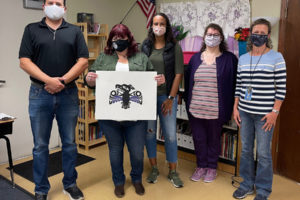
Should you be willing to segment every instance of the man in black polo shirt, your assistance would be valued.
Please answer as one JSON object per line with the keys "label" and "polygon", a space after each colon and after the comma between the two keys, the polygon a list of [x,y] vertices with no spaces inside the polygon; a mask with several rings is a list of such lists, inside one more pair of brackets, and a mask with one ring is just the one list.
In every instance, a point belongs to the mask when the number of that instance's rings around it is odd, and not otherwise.
{"label": "man in black polo shirt", "polygon": [[70,199],[80,200],[84,198],[82,193],[76,184],[77,174],[75,167],[77,155],[77,148],[75,142],[75,129],[77,121],[78,111],[78,95],[77,88],[74,81],[88,66],[88,50],[80,28],[74,25],[67,23],[63,18],[66,8],[66,0],[45,0],[43,8],[46,16],[41,22],[33,23],[26,26],[23,36],[19,53],[20,63],[21,68],[29,74],[32,82],[29,95],[29,113],[34,141],[33,156],[33,174],[35,185],[35,199],[46,199],[50,186],[47,175],[49,151],[48,146],[54,117],[56,118],[62,143],[62,166],[64,174],[63,182],[65,194],[69,195]]}

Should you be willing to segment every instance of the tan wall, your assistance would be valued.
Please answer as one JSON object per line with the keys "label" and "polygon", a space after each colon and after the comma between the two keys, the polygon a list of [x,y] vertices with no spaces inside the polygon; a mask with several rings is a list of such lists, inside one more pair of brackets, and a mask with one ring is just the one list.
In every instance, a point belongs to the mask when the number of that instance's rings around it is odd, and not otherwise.
{"label": "tan wall", "polygon": [[[255,17],[263,17],[265,16],[276,17],[280,18],[281,0],[252,0],[252,16]],[[277,22],[272,28],[271,37],[273,44],[273,49],[276,50],[278,49],[279,31],[279,22]]]}
{"label": "tan wall", "polygon": [[[92,13],[94,14],[94,21],[102,24],[108,24],[110,29],[116,24],[120,23],[120,22],[135,1],[136,0],[83,0],[85,1],[79,0],[73,0],[68,4],[68,18],[69,22],[74,23],[77,21],[77,13],[81,12]],[[147,34],[147,31],[145,26],[146,22],[146,17],[142,12],[139,6],[136,4],[132,10],[124,21],[123,24],[127,25],[133,34],[137,42],[142,42],[145,38]]]}

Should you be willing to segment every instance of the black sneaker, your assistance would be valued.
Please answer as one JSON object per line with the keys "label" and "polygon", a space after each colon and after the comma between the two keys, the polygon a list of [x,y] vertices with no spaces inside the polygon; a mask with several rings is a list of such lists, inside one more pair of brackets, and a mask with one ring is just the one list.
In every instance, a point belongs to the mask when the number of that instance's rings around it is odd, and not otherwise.
{"label": "black sneaker", "polygon": [[242,199],[246,197],[246,196],[254,193],[254,190],[253,189],[246,191],[240,188],[239,188],[233,193],[233,197],[237,199]]}
{"label": "black sneaker", "polygon": [[69,196],[70,200],[83,200],[84,198],[82,191],[75,185],[76,186],[70,187],[68,188],[63,190],[64,194],[67,194]]}
{"label": "black sneaker", "polygon": [[47,200],[47,195],[43,194],[35,193],[35,200]]}

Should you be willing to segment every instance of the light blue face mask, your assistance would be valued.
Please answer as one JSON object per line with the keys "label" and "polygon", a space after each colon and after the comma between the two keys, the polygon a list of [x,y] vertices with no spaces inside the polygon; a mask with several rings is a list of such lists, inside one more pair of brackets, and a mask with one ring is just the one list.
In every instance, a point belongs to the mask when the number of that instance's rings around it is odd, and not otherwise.
{"label": "light blue face mask", "polygon": [[212,35],[210,36],[206,35],[204,41],[206,45],[206,46],[213,47],[218,46],[221,42],[221,38],[220,36],[216,36]]}

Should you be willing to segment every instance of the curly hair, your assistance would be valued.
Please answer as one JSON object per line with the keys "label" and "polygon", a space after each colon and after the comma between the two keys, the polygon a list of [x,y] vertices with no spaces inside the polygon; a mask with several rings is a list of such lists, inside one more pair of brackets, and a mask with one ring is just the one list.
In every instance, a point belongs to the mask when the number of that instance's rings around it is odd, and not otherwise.
{"label": "curly hair", "polygon": [[[260,18],[256,20],[251,24],[250,29],[250,34],[251,34],[254,27],[254,26],[259,25],[266,25],[268,28],[268,34],[271,34],[271,23],[267,20],[263,18]],[[247,41],[247,50],[248,52],[252,50],[253,46],[252,41],[251,43],[250,36]],[[273,48],[272,42],[271,38],[268,37],[268,42],[267,40],[266,47],[267,47],[271,49]]]}
{"label": "curly hair", "polygon": [[155,37],[152,26],[153,26],[153,21],[154,17],[158,16],[162,16],[165,19],[166,23],[166,32],[164,36],[165,36],[165,39],[166,43],[174,43],[174,44],[176,43],[176,39],[174,38],[171,25],[169,19],[166,14],[162,13],[159,13],[155,14],[152,18],[150,23],[150,27],[148,31],[148,38],[153,45],[155,41]]}
{"label": "curly hair", "polygon": [[221,52],[227,51],[228,47],[227,49],[227,42],[226,44],[224,34],[222,29],[219,25],[214,23],[210,23],[205,29],[203,37],[203,41],[202,46],[200,52],[204,52],[206,49],[206,45],[204,41],[205,39],[205,37],[209,28],[211,28],[218,31],[220,34],[221,38],[221,42],[219,46],[220,53]]}
{"label": "curly hair", "polygon": [[127,26],[122,24],[116,24],[111,30],[108,38],[106,48],[105,46],[104,52],[105,54],[112,55],[115,51],[115,50],[112,46],[112,40],[114,36],[119,36],[117,37],[123,38],[128,37],[129,45],[127,53],[127,56],[130,57],[137,53],[139,50],[138,51],[138,46],[132,34]]}

